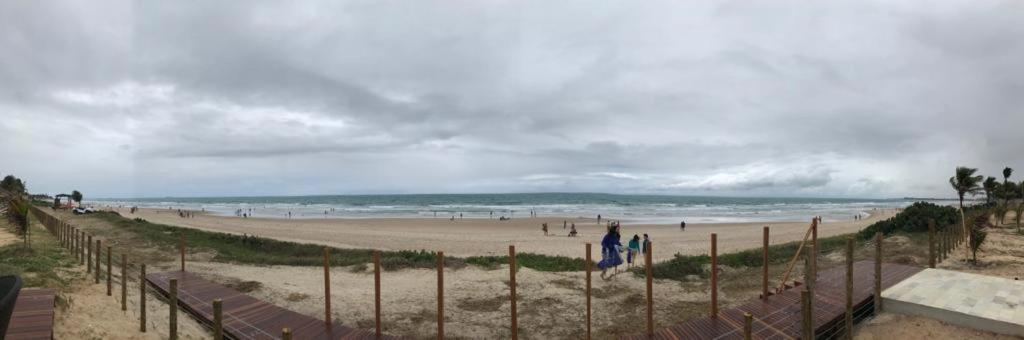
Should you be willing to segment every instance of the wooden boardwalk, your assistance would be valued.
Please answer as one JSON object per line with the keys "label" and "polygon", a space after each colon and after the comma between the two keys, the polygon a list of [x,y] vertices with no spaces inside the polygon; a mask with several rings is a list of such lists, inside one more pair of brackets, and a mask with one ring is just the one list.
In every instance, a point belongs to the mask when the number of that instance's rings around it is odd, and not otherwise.
{"label": "wooden boardwalk", "polygon": [[[146,281],[162,295],[169,296],[169,279],[178,279],[178,303],[182,310],[192,315],[201,323],[209,327],[213,324],[213,310],[211,302],[219,297],[222,301],[223,328],[225,337],[235,339],[279,339],[283,328],[291,328],[294,339],[377,339],[374,332],[350,328],[335,322],[329,329],[322,320],[289,310],[263,301],[202,278],[192,273],[181,271],[170,271],[148,274]],[[399,339],[392,336],[382,336],[381,339]]]}
{"label": "wooden boardwalk", "polygon": [[[743,339],[744,313],[751,313],[754,318],[752,325],[752,339],[797,339],[801,337],[802,318],[800,300],[800,292],[803,286],[770,296],[766,299],[754,299],[736,308],[720,310],[717,319],[706,316],[689,320],[683,323],[655,331],[654,339]],[[819,272],[813,306],[816,338],[832,338],[844,333],[845,295],[845,265]],[[874,282],[874,261],[859,261],[854,263],[854,281],[853,298],[855,319],[872,314]],[[883,290],[900,282],[922,270],[917,267],[887,263],[882,266],[882,286]],[[624,339],[647,339],[646,334],[622,337]]]}
{"label": "wooden boardwalk", "polygon": [[23,289],[17,298],[5,339],[10,340],[17,340],[40,339],[50,340],[53,336],[55,291],[51,289]]}

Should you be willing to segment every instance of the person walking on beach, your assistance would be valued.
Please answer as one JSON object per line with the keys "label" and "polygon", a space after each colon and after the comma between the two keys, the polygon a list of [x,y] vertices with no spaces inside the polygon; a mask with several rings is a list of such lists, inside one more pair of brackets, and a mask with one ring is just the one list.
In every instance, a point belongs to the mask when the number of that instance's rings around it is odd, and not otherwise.
{"label": "person walking on beach", "polygon": [[634,235],[632,239],[628,242],[627,264],[627,268],[633,267],[633,260],[640,251],[640,240],[638,235]]}
{"label": "person walking on beach", "polygon": [[603,238],[601,243],[602,247],[602,260],[598,263],[598,267],[602,270],[601,276],[604,277],[608,268],[615,267],[615,268],[623,262],[620,255],[621,244],[620,239],[621,237],[618,226],[611,226],[606,234]]}
{"label": "person walking on beach", "polygon": [[643,234],[642,252],[646,254],[650,251],[651,241],[648,234]]}
{"label": "person walking on beach", "polygon": [[567,228],[567,221],[563,220],[563,230]]}
{"label": "person walking on beach", "polygon": [[685,230],[686,225],[685,221],[681,221],[680,226],[681,230]]}
{"label": "person walking on beach", "polygon": [[548,236],[548,226],[546,222],[542,224],[542,231],[543,231],[545,236]]}
{"label": "person walking on beach", "polygon": [[597,223],[600,224],[601,222],[601,216],[599,213],[597,216]]}

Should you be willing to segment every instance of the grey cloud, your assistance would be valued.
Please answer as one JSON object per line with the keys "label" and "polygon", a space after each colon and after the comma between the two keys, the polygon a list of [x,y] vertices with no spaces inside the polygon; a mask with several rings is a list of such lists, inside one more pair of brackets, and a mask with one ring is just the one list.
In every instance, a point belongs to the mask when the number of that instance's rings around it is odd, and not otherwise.
{"label": "grey cloud", "polygon": [[[785,195],[893,196],[950,194],[940,185],[956,165],[971,165],[993,174],[1005,165],[1019,167],[1023,98],[1024,10],[1014,2],[988,1],[954,4],[868,2],[706,3],[529,2],[452,4],[428,1],[407,3],[317,2],[302,3],[209,1],[200,3],[111,1],[107,3],[17,2],[0,5],[0,132],[15,142],[0,143],[0,151],[30,160],[0,170],[16,172],[44,191],[57,191],[78,183],[38,163],[59,168],[76,167],[96,185],[83,190],[121,195],[268,194],[257,183],[273,183],[284,193],[517,191],[587,191]],[[141,179],[122,185],[124,177]]]}

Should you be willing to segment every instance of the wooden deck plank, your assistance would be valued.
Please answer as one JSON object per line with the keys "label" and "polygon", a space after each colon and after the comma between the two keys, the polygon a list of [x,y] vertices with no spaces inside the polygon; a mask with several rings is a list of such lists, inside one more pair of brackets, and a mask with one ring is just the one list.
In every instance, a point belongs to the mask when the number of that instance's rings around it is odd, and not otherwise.
{"label": "wooden deck plank", "polygon": [[51,289],[24,289],[19,292],[5,338],[11,340],[28,340],[43,339],[48,340],[52,339],[53,332],[55,291]]}
{"label": "wooden deck plank", "polygon": [[[751,334],[757,339],[796,339],[800,337],[802,325],[802,318],[799,292],[804,286],[798,286],[770,296],[766,299],[753,299],[735,308],[720,310],[717,319],[707,316],[692,319],[666,328],[655,333],[657,339],[669,339],[669,335],[682,339],[742,339],[742,334],[736,329],[743,326],[743,312],[750,312],[754,317]],[[845,308],[845,266],[819,271],[814,293],[815,329],[816,334],[839,334],[843,331]],[[853,298],[855,311],[865,308],[872,302],[874,291],[874,261],[859,261],[854,263],[854,285]],[[882,282],[883,290],[923,270],[917,267],[884,263],[883,268]],[[622,337],[626,339],[647,339],[645,334]]]}
{"label": "wooden deck plank", "polygon": [[[282,328],[289,327],[295,339],[376,339],[374,332],[354,329],[335,322],[329,327],[321,320],[274,305],[215,283],[188,272],[174,271],[147,274],[146,280],[160,295],[169,296],[169,279],[178,279],[178,299],[182,310],[190,314],[200,322],[208,326],[212,325],[213,314],[211,301],[216,298],[220,298],[222,302],[224,320],[223,325],[226,337],[236,339],[279,339]],[[400,339],[397,337],[384,335],[381,339]]]}

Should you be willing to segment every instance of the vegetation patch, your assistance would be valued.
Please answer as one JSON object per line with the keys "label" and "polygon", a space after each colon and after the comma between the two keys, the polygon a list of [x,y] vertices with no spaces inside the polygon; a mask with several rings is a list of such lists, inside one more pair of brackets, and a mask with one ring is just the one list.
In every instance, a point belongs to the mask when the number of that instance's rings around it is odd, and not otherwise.
{"label": "vegetation patch", "polygon": [[478,298],[480,299],[468,298],[459,300],[457,307],[463,310],[477,312],[496,312],[504,305],[510,303],[510,299],[508,295],[504,294],[499,295],[491,298]]}
{"label": "vegetation patch", "polygon": [[[22,241],[0,247],[0,276],[15,275],[22,277],[25,287],[36,287],[59,288],[66,287],[70,281],[57,274],[58,270],[74,267],[78,263],[70,258],[66,252],[61,249],[54,238],[36,222],[30,223],[31,243],[27,247]],[[13,233],[16,229],[6,222],[0,222],[5,230]]]}
{"label": "vegetation patch", "polygon": [[243,293],[249,293],[258,290],[262,287],[262,283],[257,281],[247,281],[239,280],[235,279],[224,284],[227,287]]}
{"label": "vegetation patch", "polygon": [[296,302],[305,300],[309,298],[309,295],[302,293],[290,293],[286,298],[286,300],[292,302]]}
{"label": "vegetation patch", "polygon": [[881,232],[886,235],[898,232],[904,232],[908,233],[919,232],[927,232],[929,227],[929,220],[934,220],[936,225],[937,230],[944,230],[948,227],[955,224],[959,219],[959,213],[956,208],[949,206],[940,206],[932,203],[924,202],[916,202],[891,218],[873,223],[859,232],[858,235],[860,239],[865,240],[871,239],[877,232]]}

